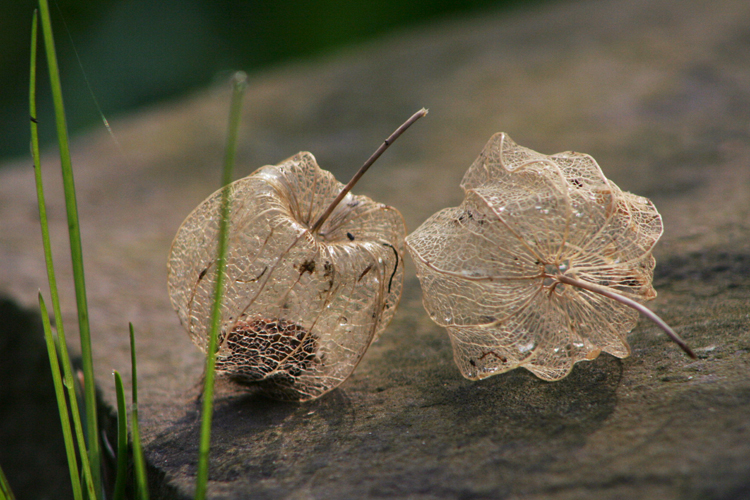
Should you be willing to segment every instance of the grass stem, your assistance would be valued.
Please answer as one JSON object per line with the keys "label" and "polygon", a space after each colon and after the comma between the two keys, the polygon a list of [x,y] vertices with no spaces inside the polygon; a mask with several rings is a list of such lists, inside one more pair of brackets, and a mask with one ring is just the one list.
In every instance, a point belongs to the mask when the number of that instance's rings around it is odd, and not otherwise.
{"label": "grass stem", "polygon": [[141,500],[148,500],[149,497],[145,463],[139,429],[138,416],[138,401],[137,372],[136,355],[134,333],[134,329],[132,323],[129,323],[132,375],[132,399],[131,424],[133,447],[133,456],[135,468],[136,484],[136,497]]}
{"label": "grass stem", "polygon": [[1,467],[0,468],[0,500],[16,500],[13,494],[7,479]]}
{"label": "grass stem", "polygon": [[73,440],[69,415],[69,411],[62,381],[60,368],[58,360],[58,354],[51,327],[48,311],[41,293],[39,293],[38,297],[44,332],[54,386],[62,428],[63,436],[66,452],[74,498],[77,500],[82,500],[82,491],[79,476],[79,471],[76,456],[75,444]]}
{"label": "grass stem", "polygon": [[[48,312],[41,293],[39,293],[39,301],[50,365],[62,428],[74,497],[77,500],[82,499],[82,491],[80,486],[78,465],[76,457],[75,445],[72,438],[68,407],[61,377],[58,359],[58,350],[52,335]],[[36,64],[38,29],[38,10],[33,12],[31,43],[29,93],[31,128],[31,142],[39,206],[40,218],[42,222],[42,232],[46,257],[48,262],[48,275],[51,268],[51,256],[47,226],[46,210],[41,180],[41,171],[36,104]],[[52,280],[54,280],[54,270],[52,270]]]}
{"label": "grass stem", "polygon": [[113,496],[113,500],[124,500],[127,475],[127,444],[128,440],[127,429],[127,411],[123,384],[121,375],[115,370],[113,374],[115,383],[117,404],[117,422],[118,426],[117,437],[117,459],[116,478]]}
{"label": "grass stem", "polygon": [[[36,108],[36,21],[34,21],[32,30],[30,84],[30,96],[31,140],[39,214],[48,280],[58,334],[54,359],[51,356],[50,363],[58,364],[58,355],[63,368],[64,380],[64,385],[67,390],[71,413],[78,444],[84,476],[87,486],[87,490],[90,498],[94,498],[95,487],[93,482],[79,410],[74,388],[73,373],[67,346],[52,255],[48,221],[42,179]],[[70,429],[69,420],[68,405],[59,406],[61,420],[63,424],[63,433]],[[80,489],[80,481],[76,471],[74,483],[74,492]],[[56,370],[51,364],[53,375],[59,372],[59,366]],[[77,463],[73,452],[74,464],[77,471]]]}
{"label": "grass stem", "polygon": [[[60,156],[70,241],[70,246],[75,288],[80,336],[82,361],[85,384],[84,391],[88,452],[88,461],[94,465],[89,472],[96,492],[101,494],[101,465],[93,361],[91,345],[88,309],[85,284],[81,239],[75,188],[61,85],[48,4],[47,0],[39,0],[39,4],[53,100]],[[56,320],[61,320],[56,311]]]}
{"label": "grass stem", "polygon": [[219,233],[216,286],[214,292],[209,343],[207,351],[203,401],[198,471],[196,482],[195,500],[205,500],[207,489],[210,443],[212,415],[213,411],[213,394],[218,332],[221,320],[221,306],[223,298],[224,288],[227,242],[227,230],[231,199],[229,184],[232,178],[242,106],[242,102],[247,76],[242,72],[236,72],[233,78],[233,91],[230,114],[222,177],[222,196]]}

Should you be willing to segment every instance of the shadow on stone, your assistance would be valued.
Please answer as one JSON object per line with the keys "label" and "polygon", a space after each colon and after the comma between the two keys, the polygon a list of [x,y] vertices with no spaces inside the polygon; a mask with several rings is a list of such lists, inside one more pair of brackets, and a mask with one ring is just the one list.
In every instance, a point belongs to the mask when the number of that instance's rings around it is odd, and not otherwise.
{"label": "shadow on stone", "polygon": [[[417,376],[410,387],[385,389],[393,393],[384,399],[375,394],[337,389],[320,399],[306,404],[278,403],[250,393],[217,399],[212,434],[210,479],[214,484],[237,482],[253,484],[258,498],[283,496],[291,491],[330,492],[336,498],[363,492],[367,495],[401,496],[425,489],[446,496],[477,489],[472,484],[477,464],[465,458],[479,448],[492,459],[481,464],[481,468],[496,467],[496,472],[544,467],[544,461],[558,462],[575,453],[585,442],[588,435],[598,430],[612,413],[616,403],[615,392],[622,377],[622,362],[606,355],[593,363],[580,364],[568,378],[556,383],[542,383],[531,374],[520,370],[473,384],[437,369]],[[159,435],[150,447],[171,467],[195,478],[200,430],[200,403],[190,402],[183,417]]]}
{"label": "shadow on stone", "polygon": [[0,296],[0,463],[17,498],[73,498],[58,411],[40,317],[37,312],[22,309],[9,299]]}
{"label": "shadow on stone", "polygon": [[[254,393],[240,394],[216,400],[213,421],[211,451],[212,457],[222,457],[220,463],[213,460],[209,477],[214,481],[232,481],[241,476],[260,479],[282,474],[285,467],[299,467],[298,457],[292,457],[296,453],[311,457],[326,457],[337,442],[336,435],[328,430],[345,428],[352,425],[353,419],[351,407],[343,390],[336,390],[322,398],[306,404],[287,403],[274,401]],[[197,402],[188,403],[185,415],[177,422],[158,436],[152,446],[158,450],[174,450],[165,459],[175,466],[185,467],[189,475],[195,475],[197,468],[201,403]],[[314,463],[310,463],[312,469],[305,472],[314,472]]]}

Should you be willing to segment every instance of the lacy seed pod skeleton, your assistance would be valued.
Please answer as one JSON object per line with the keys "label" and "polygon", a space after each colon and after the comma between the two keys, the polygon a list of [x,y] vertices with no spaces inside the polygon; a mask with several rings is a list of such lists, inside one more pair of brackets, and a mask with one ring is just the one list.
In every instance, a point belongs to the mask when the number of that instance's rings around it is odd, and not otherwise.
{"label": "lacy seed pod skeleton", "polygon": [[662,219],[649,199],[624,192],[606,178],[591,156],[570,152],[547,156],[515,144],[504,132],[493,136],[460,183],[466,194],[463,205],[436,213],[405,239],[423,289],[423,304],[434,321],[446,327],[451,337],[455,360],[463,376],[478,380],[522,366],[546,381],[566,377],[575,362],[596,358],[602,350],[622,359],[631,353],[625,337],[635,326],[639,311],[654,321],[693,358],[692,350],[658,317],[639,303],[657,296],[651,284],[655,261],[650,252],[662,233]]}
{"label": "lacy seed pod skeleton", "polygon": [[[410,125],[427,112],[422,109],[391,135],[345,187],[328,172],[319,168],[311,153],[302,152],[276,166],[266,166],[226,187],[232,199],[229,217],[225,297],[222,303],[216,370],[243,384],[255,386],[268,395],[277,399],[303,401],[317,398],[339,385],[352,373],[367,349],[391,320],[401,296],[405,226],[399,211],[348,191],[382,152]],[[168,285],[171,301],[195,345],[207,351],[212,296],[216,279],[216,251],[222,189],[218,191],[197,207],[182,224],[173,242],[168,265]]]}

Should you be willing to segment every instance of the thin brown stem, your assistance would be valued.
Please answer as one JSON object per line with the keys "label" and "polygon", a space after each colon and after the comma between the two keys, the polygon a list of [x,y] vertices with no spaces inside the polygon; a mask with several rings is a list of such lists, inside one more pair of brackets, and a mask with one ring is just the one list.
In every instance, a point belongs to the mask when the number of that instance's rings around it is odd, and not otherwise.
{"label": "thin brown stem", "polygon": [[560,282],[600,294],[630,307],[638,311],[659,326],[690,358],[697,359],[696,355],[686,343],[671,327],[652,311],[641,304],[624,296],[605,288],[565,275],[556,275],[555,279]]}
{"label": "thin brown stem", "polygon": [[424,116],[428,113],[427,109],[423,108],[412,116],[392,133],[370,157],[347,184],[310,229],[312,233],[316,233],[338,205],[369,168],[397,138],[416,121]]}

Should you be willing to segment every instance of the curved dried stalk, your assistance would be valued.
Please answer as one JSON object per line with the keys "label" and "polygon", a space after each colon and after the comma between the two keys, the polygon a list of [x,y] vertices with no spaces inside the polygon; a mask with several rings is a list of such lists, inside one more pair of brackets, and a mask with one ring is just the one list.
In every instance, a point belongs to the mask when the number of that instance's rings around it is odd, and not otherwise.
{"label": "curved dried stalk", "polygon": [[391,134],[360,168],[332,202],[326,210],[313,225],[310,230],[313,233],[317,232],[328,217],[343,199],[366,172],[369,168],[397,138],[419,119],[427,115],[428,110],[423,108],[415,113]]}
{"label": "curved dried stalk", "polygon": [[598,293],[628,306],[634,309],[656,324],[660,328],[691,358],[697,359],[696,355],[693,351],[679,335],[663,320],[655,313],[641,304],[624,296],[602,287],[576,279],[566,275],[559,275],[554,278],[560,282]]}

